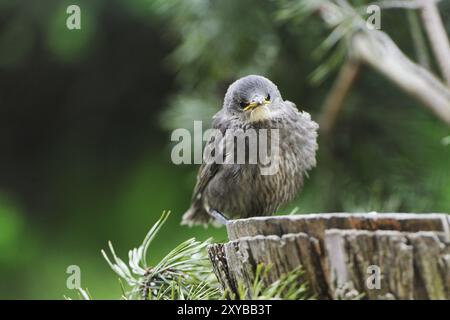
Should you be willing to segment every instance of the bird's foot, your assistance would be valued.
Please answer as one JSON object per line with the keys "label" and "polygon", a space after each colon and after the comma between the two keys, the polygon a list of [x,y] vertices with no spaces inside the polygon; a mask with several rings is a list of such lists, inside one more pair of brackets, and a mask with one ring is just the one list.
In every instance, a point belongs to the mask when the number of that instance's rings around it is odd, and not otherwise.
{"label": "bird's foot", "polygon": [[209,213],[215,220],[217,222],[223,225],[227,225],[230,220],[229,218],[228,218],[222,213],[214,209],[210,209],[209,212]]}

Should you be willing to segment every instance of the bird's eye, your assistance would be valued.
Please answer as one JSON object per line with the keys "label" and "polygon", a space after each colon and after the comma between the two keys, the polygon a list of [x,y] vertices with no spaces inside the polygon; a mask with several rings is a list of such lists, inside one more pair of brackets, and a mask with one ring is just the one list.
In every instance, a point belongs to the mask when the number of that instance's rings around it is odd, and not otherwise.
{"label": "bird's eye", "polygon": [[270,101],[271,97],[269,93],[268,95],[267,95],[265,100],[268,101]]}
{"label": "bird's eye", "polygon": [[240,101],[240,106],[242,109],[248,106],[250,104],[247,102],[242,101],[241,103]]}

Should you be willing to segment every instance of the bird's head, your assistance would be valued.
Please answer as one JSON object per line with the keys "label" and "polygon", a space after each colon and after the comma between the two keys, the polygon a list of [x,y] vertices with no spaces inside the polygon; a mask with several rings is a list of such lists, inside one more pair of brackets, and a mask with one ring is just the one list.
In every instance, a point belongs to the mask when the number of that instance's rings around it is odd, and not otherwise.
{"label": "bird's head", "polygon": [[273,111],[282,101],[281,95],[275,84],[265,77],[256,75],[250,75],[239,79],[230,85],[225,96],[224,103],[224,108],[226,111],[236,115],[244,121],[256,122],[260,121],[269,120]]}

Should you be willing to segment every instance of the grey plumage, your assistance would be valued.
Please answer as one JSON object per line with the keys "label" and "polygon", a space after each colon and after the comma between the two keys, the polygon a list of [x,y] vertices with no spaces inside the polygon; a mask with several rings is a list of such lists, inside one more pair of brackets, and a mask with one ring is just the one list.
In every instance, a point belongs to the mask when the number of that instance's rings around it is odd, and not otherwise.
{"label": "grey plumage", "polygon": [[[278,129],[279,135],[279,168],[274,175],[261,175],[261,163],[251,164],[247,162],[243,164],[235,164],[203,163],[200,167],[192,199],[191,207],[183,216],[182,224],[205,224],[211,221],[211,216],[208,212],[212,209],[219,211],[231,218],[241,218],[274,214],[278,208],[292,200],[301,190],[307,171],[316,166],[317,134],[318,125],[313,121],[307,112],[298,111],[295,105],[291,102],[283,100],[277,87],[269,80],[261,76],[252,75],[240,79],[230,85],[225,96],[223,107],[213,118],[212,128],[218,129],[224,134],[228,131],[245,134],[248,129],[269,129]],[[206,144],[205,148],[217,148],[224,148],[219,141],[213,139]],[[252,107],[248,104],[253,101]],[[246,145],[247,152],[250,146]],[[226,150],[223,150],[226,157]]]}

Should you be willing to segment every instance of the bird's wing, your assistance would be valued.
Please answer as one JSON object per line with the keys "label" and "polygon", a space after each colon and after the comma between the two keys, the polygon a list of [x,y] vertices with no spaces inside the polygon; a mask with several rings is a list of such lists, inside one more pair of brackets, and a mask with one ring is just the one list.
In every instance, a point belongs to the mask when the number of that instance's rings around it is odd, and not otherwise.
{"label": "bird's wing", "polygon": [[194,188],[192,199],[193,201],[198,200],[201,198],[203,192],[211,180],[217,173],[220,169],[220,164],[216,163],[213,158],[210,151],[214,149],[215,154],[224,155],[223,151],[224,151],[223,139],[226,129],[226,123],[223,119],[223,114],[220,110],[213,118],[212,128],[219,130],[221,134],[211,137],[205,146],[205,151],[204,153],[206,156],[199,169],[196,186]]}
{"label": "bird's wing", "polygon": [[219,168],[218,164],[214,163],[202,163],[201,167],[200,165],[199,171],[197,175],[197,182],[194,188],[192,199],[194,201],[201,198],[202,194],[209,182],[216,174]]}

